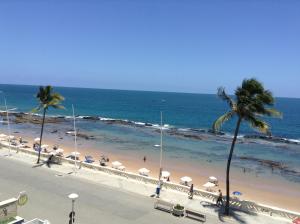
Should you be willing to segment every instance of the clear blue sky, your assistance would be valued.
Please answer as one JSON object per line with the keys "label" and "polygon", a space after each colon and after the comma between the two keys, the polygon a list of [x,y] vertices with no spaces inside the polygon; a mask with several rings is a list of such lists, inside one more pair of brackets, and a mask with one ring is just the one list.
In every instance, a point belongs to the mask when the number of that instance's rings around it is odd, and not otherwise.
{"label": "clear blue sky", "polygon": [[294,0],[232,0],[216,1],[184,0],[180,1],[170,0],[121,0],[117,1],[113,0],[53,0],[49,1],[37,0],[0,0],[0,83],[4,83],[70,86],[121,89],[154,90],[181,92],[215,93],[218,86],[225,86],[230,93],[246,77],[255,77],[264,82],[265,86],[273,91],[276,96],[287,96],[300,97],[300,1]]}

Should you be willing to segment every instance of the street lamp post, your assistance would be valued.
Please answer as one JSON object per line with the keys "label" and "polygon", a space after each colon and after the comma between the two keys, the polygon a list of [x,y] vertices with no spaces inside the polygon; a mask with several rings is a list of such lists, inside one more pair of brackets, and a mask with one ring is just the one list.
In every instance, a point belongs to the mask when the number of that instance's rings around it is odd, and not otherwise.
{"label": "street lamp post", "polygon": [[75,222],[75,213],[74,208],[75,204],[75,200],[79,197],[78,194],[74,193],[70,193],[72,194],[68,195],[68,198],[72,200],[72,210],[70,214],[69,215],[70,221],[69,219],[69,224],[74,224]]}
{"label": "street lamp post", "polygon": [[11,136],[10,125],[9,118],[9,114],[7,105],[6,98],[3,91],[0,91],[0,93],[2,93],[3,94],[5,107],[6,113],[7,126],[8,130],[8,135],[9,151],[8,156],[12,155],[11,154],[11,138],[10,140]]}
{"label": "street lamp post", "polygon": [[75,116],[74,107],[72,103],[73,118],[74,132],[74,139],[75,155],[75,160],[74,165],[75,163],[75,168],[74,173],[78,172],[77,171],[77,137],[76,124],[76,120]]}
{"label": "street lamp post", "polygon": [[163,132],[162,127],[163,129],[162,124],[162,115],[163,117],[162,112],[161,110],[160,115],[161,120],[160,118],[161,122],[160,123],[160,163],[159,176],[159,180],[160,182],[162,171],[162,152],[163,148],[162,147],[163,141],[162,136]]}

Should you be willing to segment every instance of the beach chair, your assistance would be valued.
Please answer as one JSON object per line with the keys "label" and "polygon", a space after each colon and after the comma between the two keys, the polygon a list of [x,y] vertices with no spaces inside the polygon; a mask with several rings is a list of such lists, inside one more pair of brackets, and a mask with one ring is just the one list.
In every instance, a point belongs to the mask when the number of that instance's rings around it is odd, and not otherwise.
{"label": "beach chair", "polygon": [[83,162],[88,163],[93,163],[96,161],[94,161],[92,156],[85,156],[85,161]]}

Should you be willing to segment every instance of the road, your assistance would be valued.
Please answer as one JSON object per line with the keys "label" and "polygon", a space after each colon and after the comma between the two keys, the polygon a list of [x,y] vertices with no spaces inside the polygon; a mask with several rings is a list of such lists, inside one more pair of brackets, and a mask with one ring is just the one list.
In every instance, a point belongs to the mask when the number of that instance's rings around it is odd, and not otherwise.
{"label": "road", "polygon": [[45,167],[32,168],[32,165],[1,156],[0,159],[0,200],[4,200],[12,197],[16,197],[20,191],[27,191],[29,198],[28,203],[24,206],[19,208],[19,215],[27,219],[32,219],[36,217],[49,220],[53,224],[68,224],[68,215],[71,209],[71,202],[66,195],[75,192],[80,196],[75,205],[76,215],[76,223],[87,224],[91,224],[108,223],[113,224],[140,223],[197,223],[194,221],[183,218],[178,218],[164,212],[153,209],[153,199],[136,194],[130,193],[87,181],[84,181],[71,175],[67,175],[62,177],[56,176],[57,172],[51,170]]}

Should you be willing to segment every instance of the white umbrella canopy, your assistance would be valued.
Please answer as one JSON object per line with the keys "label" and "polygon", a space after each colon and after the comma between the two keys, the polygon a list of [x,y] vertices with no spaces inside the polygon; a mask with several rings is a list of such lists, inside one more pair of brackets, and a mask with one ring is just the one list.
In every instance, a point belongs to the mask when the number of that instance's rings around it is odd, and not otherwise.
{"label": "white umbrella canopy", "polygon": [[185,177],[181,177],[181,179],[180,179],[182,183],[188,182],[186,183],[192,182],[192,178],[187,176],[183,176]]}
{"label": "white umbrella canopy", "polygon": [[8,135],[2,134],[0,134],[0,138],[6,138],[7,136]]}
{"label": "white umbrella canopy", "polygon": [[11,140],[15,139],[15,136],[11,135],[6,137]]}
{"label": "white umbrella canopy", "polygon": [[70,155],[75,156],[79,156],[81,154],[78,152],[74,152],[76,151],[70,153],[72,154]]}
{"label": "white umbrella canopy", "polygon": [[150,171],[151,170],[149,170],[145,168],[142,168],[138,170],[139,174],[144,175],[148,175]]}
{"label": "white umbrella canopy", "polygon": [[203,187],[207,188],[211,188],[216,186],[214,183],[208,182],[204,184]]}
{"label": "white umbrella canopy", "polygon": [[40,147],[42,148],[48,148],[50,146],[46,144],[45,144]]}
{"label": "white umbrella canopy", "polygon": [[114,161],[113,163],[112,161],[112,167],[114,168],[118,168],[116,167],[123,166],[121,165],[123,164],[118,161]]}
{"label": "white umbrella canopy", "polygon": [[209,177],[209,182],[215,183],[219,181],[218,180],[216,177],[212,176]]}
{"label": "white umbrella canopy", "polygon": [[40,140],[40,138],[36,138],[35,137],[34,142],[39,142]]}
{"label": "white umbrella canopy", "polygon": [[54,150],[59,153],[63,153],[65,151],[61,148],[57,148],[59,149]]}
{"label": "white umbrella canopy", "polygon": [[117,169],[123,171],[125,171],[126,167],[122,165],[120,166],[118,166]]}
{"label": "white umbrella canopy", "polygon": [[170,176],[170,172],[166,171],[162,171],[162,177],[164,178],[168,178]]}

